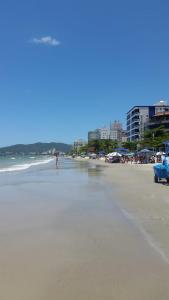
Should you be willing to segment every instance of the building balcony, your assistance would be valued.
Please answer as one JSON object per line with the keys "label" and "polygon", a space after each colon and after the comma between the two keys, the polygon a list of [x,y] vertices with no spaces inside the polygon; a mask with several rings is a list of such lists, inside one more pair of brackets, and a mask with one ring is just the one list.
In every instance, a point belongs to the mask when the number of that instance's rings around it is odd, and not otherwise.
{"label": "building balcony", "polygon": [[139,122],[135,122],[131,124],[131,128],[134,129],[132,128],[137,128],[141,125],[140,124]]}
{"label": "building balcony", "polygon": [[140,113],[139,109],[135,109],[131,112],[131,116],[136,115],[138,115]]}
{"label": "building balcony", "polygon": [[134,141],[139,141],[140,138],[139,135],[136,135],[129,138],[131,139],[129,140]]}
{"label": "building balcony", "polygon": [[153,120],[148,122],[148,125],[153,125],[151,124],[156,125],[160,125],[158,126],[165,124],[163,125],[168,124],[169,124],[169,119],[165,119],[167,120],[157,120],[159,121]]}
{"label": "building balcony", "polygon": [[131,120],[134,118],[138,117],[139,119],[140,113],[138,112],[132,114],[132,119]]}
{"label": "building balcony", "polygon": [[137,121],[141,120],[140,119],[139,115],[132,117],[131,122]]}
{"label": "building balcony", "polygon": [[131,135],[135,135],[140,133],[139,132],[131,132]]}

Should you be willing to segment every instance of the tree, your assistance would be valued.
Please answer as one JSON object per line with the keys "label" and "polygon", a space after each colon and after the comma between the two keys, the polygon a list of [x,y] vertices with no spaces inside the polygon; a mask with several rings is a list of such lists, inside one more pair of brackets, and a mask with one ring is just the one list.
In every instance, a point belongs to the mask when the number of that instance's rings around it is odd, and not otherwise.
{"label": "tree", "polygon": [[101,151],[100,150],[100,141],[98,140],[92,140],[88,142],[88,149],[93,148],[95,152]]}
{"label": "tree", "polygon": [[138,142],[132,141],[127,141],[123,143],[122,146],[127,149],[131,151],[133,151],[137,150],[137,146]]}
{"label": "tree", "polygon": [[107,139],[105,140],[92,140],[88,142],[88,144],[83,147],[80,148],[78,152],[80,153],[90,151],[88,152],[92,151],[93,153],[93,151],[97,153],[101,151],[103,151],[107,153],[111,152],[116,148],[118,147],[118,142],[114,140]]}
{"label": "tree", "polygon": [[104,140],[100,140],[98,141],[99,143],[98,151],[103,151],[107,153],[112,152],[113,150],[113,149],[117,148],[118,144],[118,142],[114,140],[106,139]]}
{"label": "tree", "polygon": [[87,144],[85,145],[80,147],[77,152],[80,153],[78,154],[85,153],[86,154],[88,150],[88,145]]}
{"label": "tree", "polygon": [[141,141],[142,146],[144,146],[157,149],[157,148],[161,147],[164,142],[168,139],[169,139],[169,134],[164,130],[164,126],[160,126],[157,128],[153,129],[149,129],[145,131],[143,141]]}

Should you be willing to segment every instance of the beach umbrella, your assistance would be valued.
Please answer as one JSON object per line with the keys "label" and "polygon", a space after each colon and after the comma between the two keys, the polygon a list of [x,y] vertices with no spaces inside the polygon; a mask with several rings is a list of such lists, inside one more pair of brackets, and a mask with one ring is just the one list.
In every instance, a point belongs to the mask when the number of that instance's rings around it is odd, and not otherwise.
{"label": "beach umbrella", "polygon": [[151,153],[152,151],[148,149],[142,149],[142,150],[138,152],[140,153]]}
{"label": "beach umbrella", "polygon": [[123,156],[119,153],[117,152],[114,152],[110,153],[110,156],[115,157],[119,157]]}
{"label": "beach umbrella", "polygon": [[96,157],[96,154],[95,153],[91,153],[90,156],[92,157]]}
{"label": "beach umbrella", "polygon": [[105,156],[108,157],[112,156],[112,153],[110,153]]}
{"label": "beach umbrella", "polygon": [[165,153],[163,152],[157,152],[156,155],[157,156],[165,155]]}
{"label": "beach umbrella", "polygon": [[136,154],[131,152],[126,155],[128,156],[134,156]]}
{"label": "beach umbrella", "polygon": [[138,156],[142,156],[142,155],[148,158],[149,157],[154,153],[154,152],[148,149],[142,149],[142,150],[138,152]]}
{"label": "beach umbrella", "polygon": [[119,153],[120,152],[126,152],[124,153],[129,152],[129,150],[125,148],[124,148],[120,147],[122,148],[116,148],[115,151]]}

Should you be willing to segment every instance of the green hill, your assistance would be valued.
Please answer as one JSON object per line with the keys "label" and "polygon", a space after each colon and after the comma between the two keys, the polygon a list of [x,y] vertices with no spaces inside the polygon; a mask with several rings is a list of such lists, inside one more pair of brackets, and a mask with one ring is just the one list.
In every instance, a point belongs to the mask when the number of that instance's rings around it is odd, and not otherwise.
{"label": "green hill", "polygon": [[29,144],[18,144],[6,147],[4,147],[0,148],[0,155],[15,154],[27,154],[25,155],[32,153],[41,154],[50,150],[55,149],[56,151],[63,152],[67,152],[71,151],[72,147],[72,146],[67,144],[61,143],[49,142],[51,143],[45,143],[37,142],[39,143]]}

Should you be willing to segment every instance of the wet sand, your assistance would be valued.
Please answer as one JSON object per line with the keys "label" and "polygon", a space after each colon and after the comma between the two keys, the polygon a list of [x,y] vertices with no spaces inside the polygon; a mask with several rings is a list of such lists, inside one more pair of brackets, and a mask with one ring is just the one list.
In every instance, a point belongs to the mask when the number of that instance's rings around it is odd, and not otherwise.
{"label": "wet sand", "polygon": [[[169,266],[167,252],[161,245],[161,254],[151,243],[151,233],[143,230],[140,224],[144,214],[148,217],[153,213],[149,203],[146,214],[145,206],[140,208],[140,198],[130,198],[128,193],[135,182],[132,177],[143,178],[137,179],[142,187],[142,191],[148,188],[148,183],[143,190],[144,177],[142,172],[128,176],[126,171],[123,178],[115,165],[114,169],[79,162],[68,161],[60,163],[57,170],[52,163],[48,166],[14,174],[0,175],[0,300],[52,300],[56,299],[73,300],[93,300],[97,299],[134,300],[167,300],[169,293]],[[158,239],[157,237],[153,236],[153,241]],[[139,212],[145,211],[143,215]],[[165,203],[168,208],[168,202]]]}

